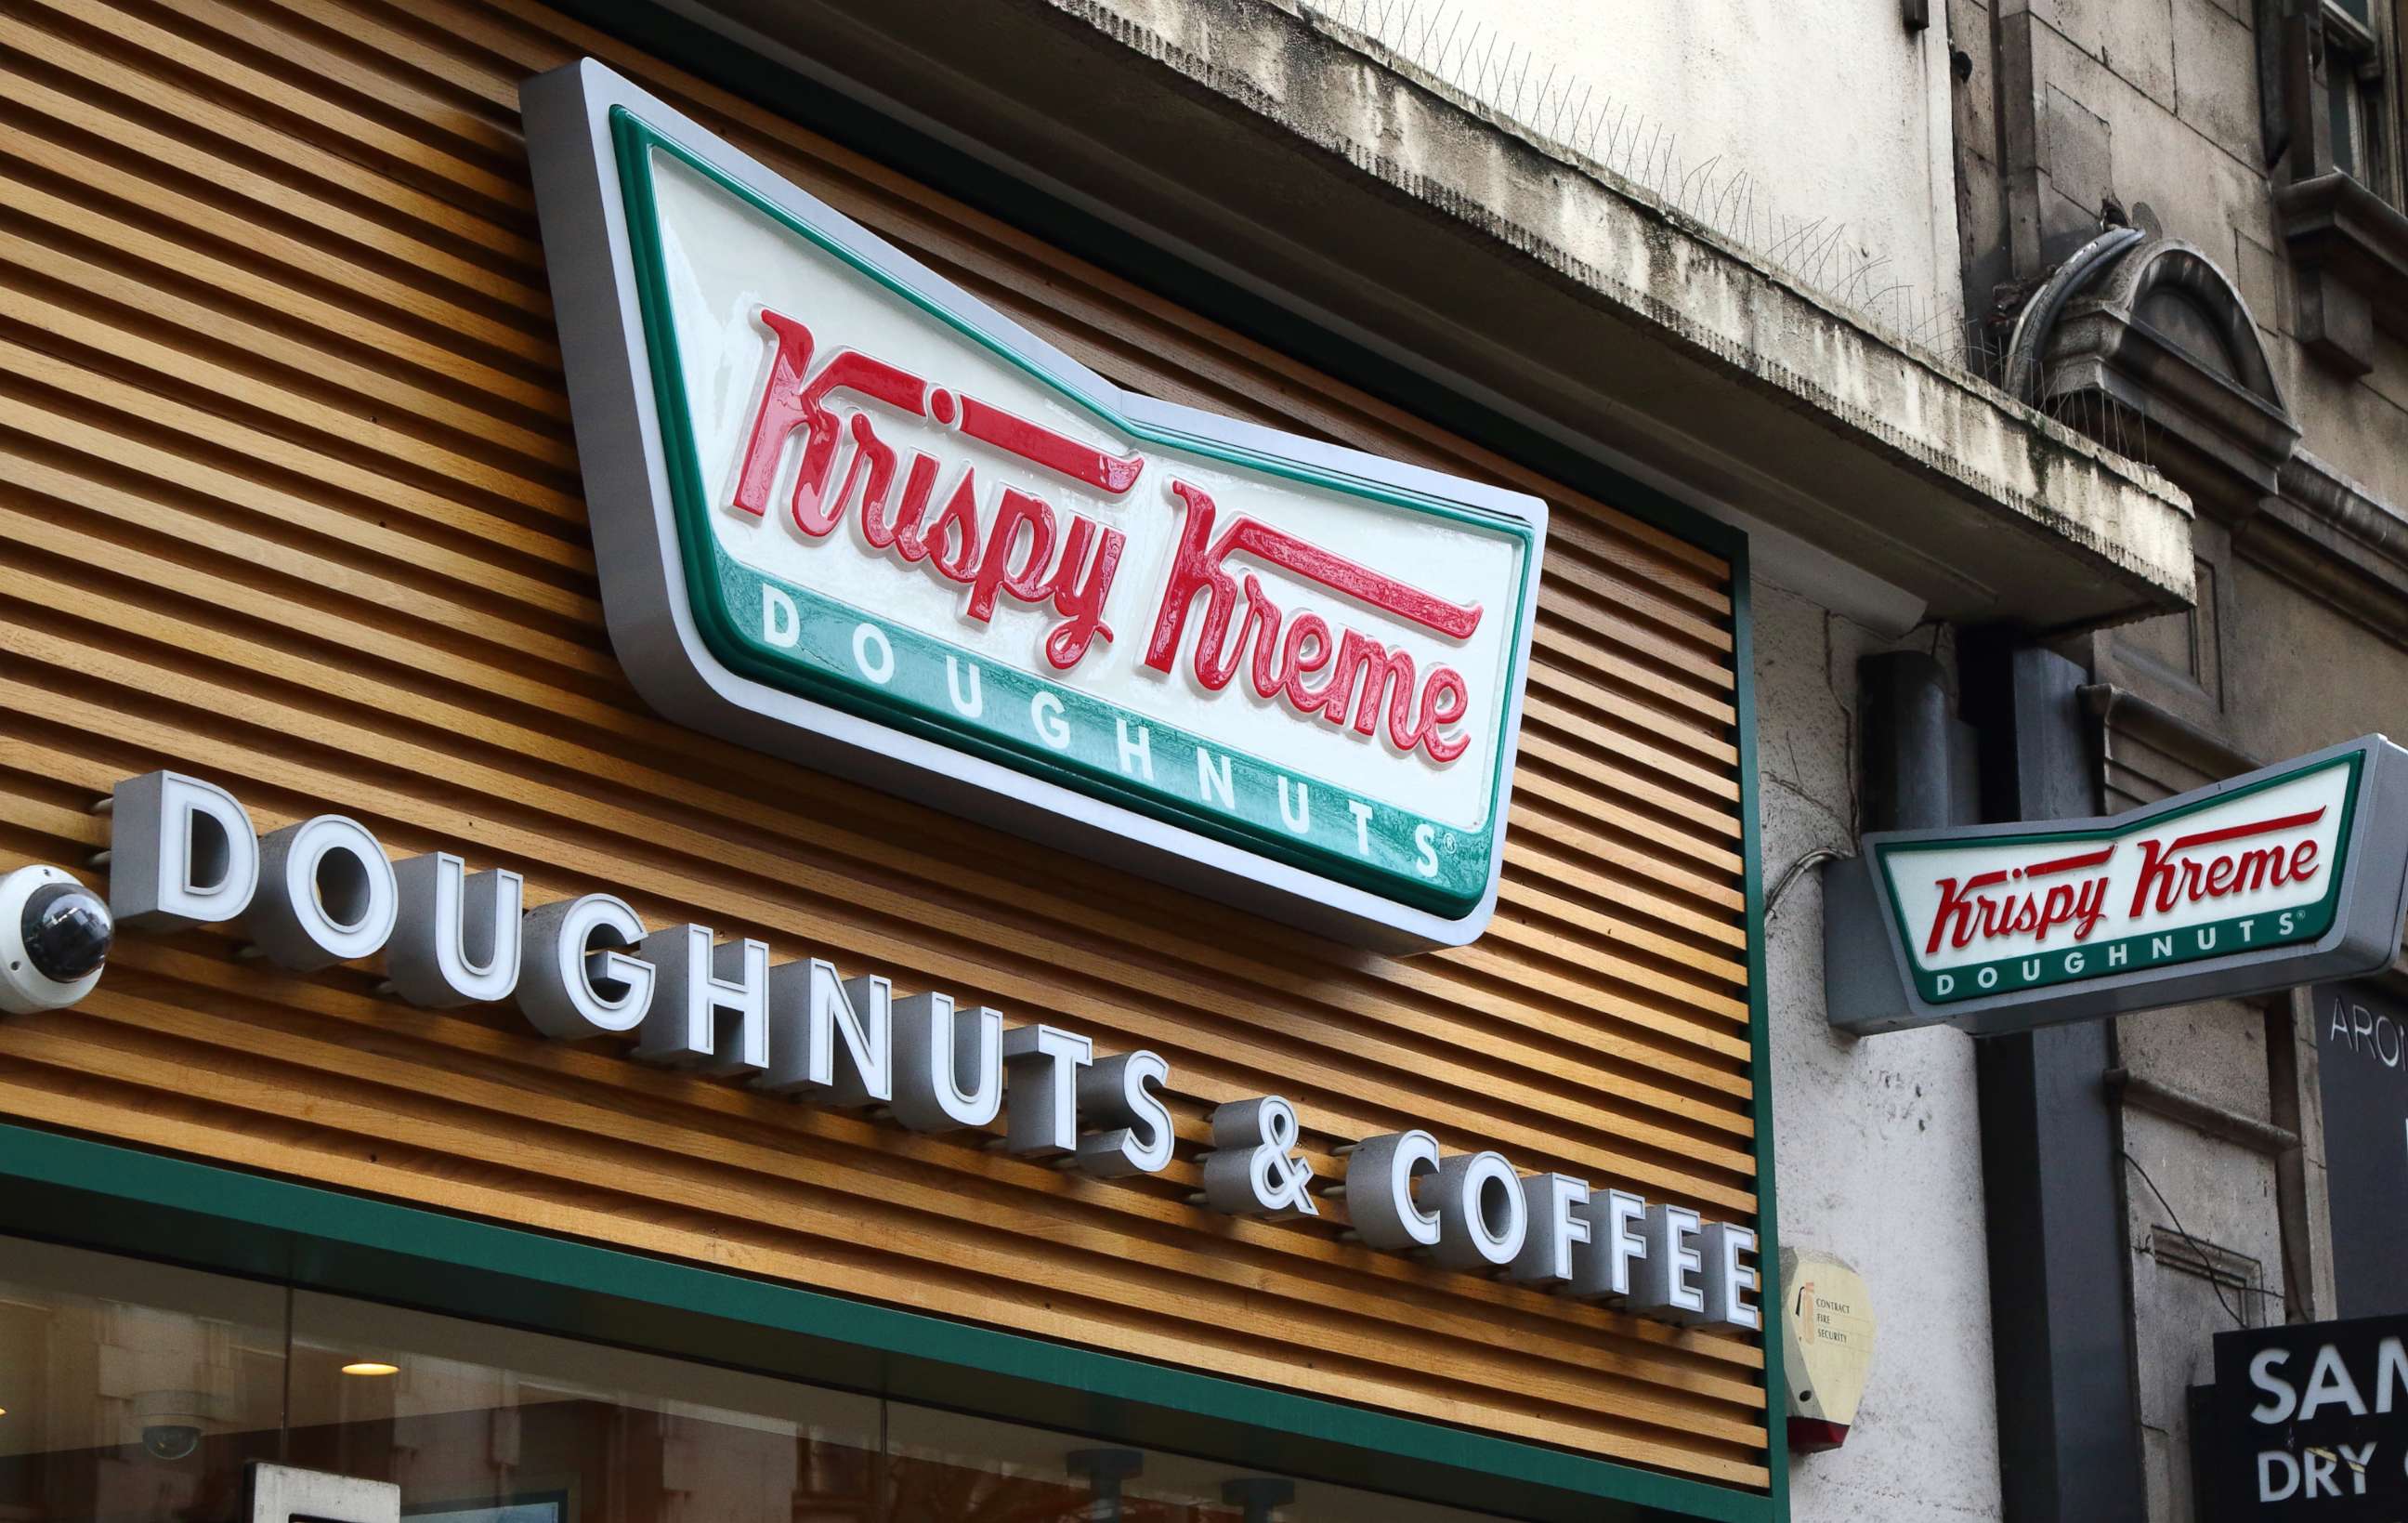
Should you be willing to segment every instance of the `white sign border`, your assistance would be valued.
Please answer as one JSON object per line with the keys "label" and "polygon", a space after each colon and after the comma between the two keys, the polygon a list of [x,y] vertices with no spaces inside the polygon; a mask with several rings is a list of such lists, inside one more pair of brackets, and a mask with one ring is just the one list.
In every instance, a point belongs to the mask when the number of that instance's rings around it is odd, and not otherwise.
{"label": "white sign border", "polygon": [[[1470,943],[1486,928],[1498,898],[1548,510],[1541,499],[1123,391],[602,65],[586,58],[525,81],[523,113],[595,541],[607,622],[618,655],[645,701],[673,721],[1355,944],[1401,953]],[[609,118],[622,106],[752,192],[810,223],[858,260],[955,309],[979,313],[982,333],[1032,367],[1106,401],[1131,421],[1470,506],[1526,524],[1533,535],[1525,568],[1524,606],[1503,724],[1486,891],[1470,912],[1448,918],[730,671],[703,643],[681,569],[678,531]]]}

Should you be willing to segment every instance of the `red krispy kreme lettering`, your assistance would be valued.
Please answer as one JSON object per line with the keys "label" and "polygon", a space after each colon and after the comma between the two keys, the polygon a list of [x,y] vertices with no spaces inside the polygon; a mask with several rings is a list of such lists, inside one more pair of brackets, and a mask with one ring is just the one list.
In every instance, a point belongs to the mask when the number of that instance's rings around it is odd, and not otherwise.
{"label": "red krispy kreme lettering", "polygon": [[807,536],[823,537],[834,526],[835,518],[822,504],[838,441],[838,420],[823,400],[832,390],[847,389],[915,413],[921,409],[924,386],[908,373],[853,351],[840,349],[815,375],[808,372],[814,343],[808,327],[765,308],[758,316],[777,339],[771,369],[732,495],[733,506],[757,515],[765,513],[769,492],[783,457],[785,440],[799,427],[808,431],[792,504],[794,522]]}
{"label": "red krispy kreme lettering", "polygon": [[[1031,605],[1051,605],[1062,621],[1045,639],[1046,659],[1059,670],[1078,666],[1096,639],[1113,638],[1103,614],[1126,537],[1075,512],[1063,531],[1051,504],[1032,493],[1008,486],[1000,493],[994,524],[982,533],[975,470],[966,465],[933,522],[925,518],[942,470],[938,460],[915,449],[907,469],[866,410],[841,421],[827,398],[842,391],[913,417],[924,418],[1113,496],[1128,493],[1144,467],[1143,456],[1116,457],[968,395],[930,386],[924,379],[856,350],[839,349],[812,371],[814,341],[809,327],[794,319],[763,308],[758,319],[775,339],[770,370],[731,493],[731,507],[764,516],[792,436],[805,436],[790,509],[796,529],[809,539],[825,539],[858,501],[857,526],[865,544],[969,588],[963,615],[988,624],[1002,595]],[[840,442],[849,437],[853,451],[839,485],[828,492]]]}
{"label": "red krispy kreme lettering", "polygon": [[960,399],[960,431],[1117,496],[1125,494],[1135,483],[1145,463],[1140,455],[1122,459],[1077,443],[1062,435],[965,395]]}
{"label": "red krispy kreme lettering", "polygon": [[[2264,838],[2313,827],[2328,812],[2318,809],[2173,837],[2138,840],[2141,861],[2125,918],[2129,921],[2232,896],[2307,883],[2320,870],[2318,843],[2313,840],[2255,845]],[[2033,887],[2035,882],[2104,867],[2117,848],[2112,847],[1959,878],[1934,879],[1941,897],[1925,941],[1924,955],[2004,938],[2026,939],[2042,945],[2059,927],[2071,927],[2073,941],[2086,941],[2107,913],[2105,898],[2110,880],[2103,872],[2081,881]]]}
{"label": "red krispy kreme lettering", "polygon": [[2318,869],[2316,841],[2304,840],[2290,846],[2255,847],[2218,853],[2205,858],[2187,855],[2201,848],[2303,828],[2320,822],[2327,810],[2318,810],[2180,837],[2168,843],[2154,839],[2142,842],[2143,863],[2128,914],[2136,918],[2146,911],[2163,913],[2182,903],[2218,898],[2268,886],[2280,887],[2312,879]]}
{"label": "red krispy kreme lettering", "polygon": [[1927,956],[1939,952],[1943,942],[1960,949],[1978,940],[2029,936],[2036,944],[2044,944],[2053,929],[2070,925],[2073,941],[2086,941],[2106,914],[2105,900],[2110,879],[2097,874],[2079,884],[2058,883],[2042,890],[2010,888],[2004,893],[1991,892],[2000,887],[2102,867],[2113,857],[2114,846],[2096,851],[2051,859],[2017,869],[1999,869],[1964,878],[1935,879],[1942,896],[1924,951]]}
{"label": "red krispy kreme lettering", "polygon": [[[1285,615],[1252,574],[1240,582],[1224,565],[1230,553],[1240,551],[1454,639],[1469,639],[1484,616],[1479,605],[1458,606],[1246,516],[1240,514],[1215,540],[1216,507],[1208,493],[1175,479],[1169,488],[1185,507],[1185,522],[1143,661],[1157,671],[1172,672],[1198,593],[1205,604],[1191,658],[1191,671],[1209,691],[1224,689],[1251,651],[1251,680],[1259,697],[1281,699],[1301,718],[1315,715],[1369,737],[1383,726],[1389,743],[1407,754],[1417,749],[1442,764],[1462,755],[1469,740],[1440,733],[1469,713],[1469,691],[1460,673],[1441,664],[1430,668],[1416,689],[1413,659],[1350,628],[1334,633],[1326,621],[1311,610]],[[1306,680],[1326,670],[1318,685]]]}

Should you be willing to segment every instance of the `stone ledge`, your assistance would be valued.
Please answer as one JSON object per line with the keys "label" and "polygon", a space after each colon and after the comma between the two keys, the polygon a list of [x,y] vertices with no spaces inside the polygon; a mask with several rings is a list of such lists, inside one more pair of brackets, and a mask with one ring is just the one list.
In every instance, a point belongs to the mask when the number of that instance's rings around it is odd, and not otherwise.
{"label": "stone ledge", "polygon": [[2395,645],[2408,645],[2408,518],[2315,456],[2300,450],[2282,466],[2280,495],[2267,499],[2236,537],[2235,550],[2333,606]]}
{"label": "stone ledge", "polygon": [[1829,302],[1599,165],[1542,141],[1350,31],[1272,0],[1004,0],[968,9],[933,0],[823,0],[805,17],[790,0],[720,0],[722,15],[792,49],[851,90],[897,102],[966,150],[1479,402],[1641,475],[1674,481],[1713,511],[1770,526],[1909,591],[1939,617],[2057,632],[2186,606],[2192,595],[2189,502],[2170,483]]}
{"label": "stone ledge", "polygon": [[2300,338],[2317,356],[2348,375],[2364,375],[2373,368],[2375,327],[2408,338],[2408,218],[2346,174],[2332,173],[2282,186],[2273,196],[2278,224],[2300,275],[2298,300]]}

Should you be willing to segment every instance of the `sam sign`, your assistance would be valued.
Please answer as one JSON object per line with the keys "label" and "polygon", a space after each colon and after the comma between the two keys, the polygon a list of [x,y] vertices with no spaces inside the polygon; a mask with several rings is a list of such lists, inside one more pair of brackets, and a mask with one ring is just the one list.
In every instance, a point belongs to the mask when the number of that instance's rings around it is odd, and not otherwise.
{"label": "sam sign", "polygon": [[523,110],[609,625],[619,655],[645,699],[675,721],[1354,941],[1400,950],[1471,941],[1491,914],[1503,843],[1546,514],[1537,499],[1125,392],[604,67],[586,60],[529,82]]}
{"label": "sam sign", "polygon": [[2408,905],[2408,753],[2374,736],[2110,819],[1870,835],[1848,869],[1827,875],[1827,994],[1833,1024],[1859,1033],[1947,1022],[1982,1034],[2263,991],[2386,967],[2398,951]]}
{"label": "sam sign", "polygon": [[2198,1407],[2204,1428],[2193,1435],[2202,1519],[2216,1523],[2388,1523],[2408,1514],[2408,1318],[2396,1316],[2234,1330],[2214,1336],[2214,1384]]}

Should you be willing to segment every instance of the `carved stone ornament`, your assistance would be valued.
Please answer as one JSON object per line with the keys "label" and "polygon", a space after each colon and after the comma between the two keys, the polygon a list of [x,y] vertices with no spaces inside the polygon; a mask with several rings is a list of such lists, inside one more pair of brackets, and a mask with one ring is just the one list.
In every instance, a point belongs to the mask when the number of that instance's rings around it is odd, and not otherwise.
{"label": "carved stone ornament", "polygon": [[2142,237],[2069,298],[2052,331],[2042,337],[2040,395],[2055,410],[2088,395],[2113,406],[2124,427],[2146,438],[2130,448],[2181,481],[2201,506],[2228,520],[2248,516],[2260,499],[2279,492],[2278,475],[2301,436],[2269,364],[2257,325],[2234,283],[2199,248],[2176,237]]}

